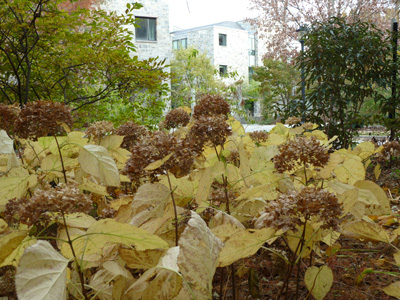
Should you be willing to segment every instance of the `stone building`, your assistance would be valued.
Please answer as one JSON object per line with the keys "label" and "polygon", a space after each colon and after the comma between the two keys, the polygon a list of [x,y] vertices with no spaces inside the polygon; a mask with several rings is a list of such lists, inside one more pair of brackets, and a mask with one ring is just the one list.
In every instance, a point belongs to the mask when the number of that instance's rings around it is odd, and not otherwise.
{"label": "stone building", "polygon": [[[253,67],[261,65],[261,57],[258,45],[259,45],[258,36],[254,27],[245,21],[234,22],[230,21],[223,22],[184,30],[173,31],[171,34],[172,38],[172,48],[177,49],[180,47],[186,48],[189,46],[193,46],[198,50],[206,53],[210,57],[213,64],[219,71],[220,77],[229,72],[236,72],[244,82],[248,82],[252,74]],[[255,102],[254,113],[255,118],[260,116],[260,104]],[[233,81],[230,77],[223,80],[229,84]]]}
{"label": "stone building", "polygon": [[[138,10],[134,10],[134,15],[139,21],[140,28],[129,28],[134,34],[134,43],[137,49],[136,53],[133,55],[137,55],[139,59],[146,59],[158,57],[161,60],[166,59],[166,65],[170,65],[170,59],[172,54],[171,47],[171,38],[169,30],[169,9],[168,0],[144,0],[139,2],[144,6]],[[128,0],[114,0],[106,2],[105,7],[107,10],[114,11],[121,14],[125,12],[127,3],[132,3]]]}

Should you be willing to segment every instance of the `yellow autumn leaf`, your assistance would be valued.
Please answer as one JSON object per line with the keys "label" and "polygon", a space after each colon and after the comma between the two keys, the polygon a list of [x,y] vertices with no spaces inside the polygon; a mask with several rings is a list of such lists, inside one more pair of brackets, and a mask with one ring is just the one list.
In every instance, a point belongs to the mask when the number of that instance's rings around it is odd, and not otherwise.
{"label": "yellow autumn leaf", "polygon": [[63,172],[63,168],[64,166],[64,170],[68,171],[74,169],[78,164],[78,160],[67,157],[63,157],[63,165],[62,163],[59,154],[50,154],[45,157],[41,162],[41,169],[46,172],[52,172],[50,173],[55,174],[59,177],[63,176],[62,170]]}
{"label": "yellow autumn leaf", "polygon": [[343,156],[337,153],[332,153],[330,155],[328,163],[321,169],[317,172],[317,175],[322,179],[328,179],[332,177],[334,169],[341,163],[345,160],[344,159]]}
{"label": "yellow autumn leaf", "polygon": [[368,142],[363,142],[359,144],[353,149],[352,153],[359,156],[362,160],[364,160],[368,158],[375,153],[375,146],[372,142],[366,141]]}
{"label": "yellow autumn leaf", "polygon": [[[179,273],[179,269],[177,264],[178,256],[180,253],[179,247],[171,247],[161,258],[156,267],[150,269],[143,273],[138,280],[135,281],[125,292],[122,299],[127,300],[134,300],[139,299],[143,300],[166,299],[172,299],[179,294],[182,287],[182,278]],[[196,273],[196,270],[191,270],[195,273]],[[200,300],[201,298],[196,298]]]}
{"label": "yellow autumn leaf", "polygon": [[366,179],[365,178],[365,171],[364,166],[360,158],[360,160],[352,158],[348,158],[341,164],[336,167],[333,172],[335,173],[337,180],[338,180],[344,183],[353,184],[357,181]]}
{"label": "yellow autumn leaf", "polygon": [[383,288],[382,287],[383,292],[390,296],[398,298],[400,298],[400,281],[397,281],[393,283]]}
{"label": "yellow autumn leaf", "polygon": [[2,234],[8,227],[7,221],[6,223],[3,219],[0,219],[0,234]]}
{"label": "yellow autumn leaf", "polygon": [[89,283],[90,287],[95,291],[100,300],[122,300],[122,295],[128,283],[132,281],[133,277],[131,273],[126,269],[115,261],[108,261],[102,264],[102,268],[94,274]]}
{"label": "yellow autumn leaf", "polygon": [[277,123],[271,130],[270,133],[273,133],[287,137],[288,137],[290,132],[290,128],[286,127],[285,125],[281,123]]}
{"label": "yellow autumn leaf", "polygon": [[161,217],[165,210],[167,204],[170,199],[170,190],[162,184],[158,183],[147,183],[141,186],[140,186],[135,195],[131,205],[132,209],[132,214],[133,216],[130,222],[130,224],[138,227],[152,218]]}
{"label": "yellow autumn leaf", "polygon": [[[157,236],[150,234],[144,230],[131,225],[117,222],[111,219],[104,219],[96,222],[91,225],[84,235],[75,237],[72,244],[77,257],[81,258],[85,261],[97,262],[100,258],[104,247],[111,244],[121,244],[127,246],[132,246],[139,251],[143,251],[149,249],[164,249],[168,248],[168,244]],[[61,247],[61,253],[68,258],[73,258],[70,247],[68,243],[63,243]]]}
{"label": "yellow autumn leaf", "polygon": [[331,288],[333,281],[333,273],[331,269],[326,265],[319,267],[313,266],[307,269],[305,275],[304,280],[307,288],[313,296],[314,296],[316,300],[322,300],[327,294]]}
{"label": "yellow autumn leaf", "polygon": [[[171,182],[172,189],[174,192],[174,196],[176,204],[177,205],[182,207],[186,205],[190,201],[194,198],[195,192],[196,186],[197,188],[197,183],[189,178],[189,176],[182,177],[177,179],[173,174],[168,174]],[[167,176],[162,176],[160,182],[164,185],[169,189],[169,184]]]}
{"label": "yellow autumn leaf", "polygon": [[400,266],[400,252],[399,250],[394,253],[394,258],[397,266]]}
{"label": "yellow autumn leaf", "polygon": [[296,226],[297,230],[295,232],[291,230],[286,232],[287,239],[290,249],[294,252],[295,252],[297,248],[296,256],[297,256],[301,253],[301,257],[303,258],[308,257],[311,253],[313,249],[314,244],[318,237],[318,235],[314,232],[319,229],[315,229],[309,224],[311,223],[307,223],[306,226],[306,230],[304,236],[304,243],[303,247],[300,253],[300,251],[300,249],[299,244],[301,240],[303,230],[303,226],[299,226],[299,225]]}
{"label": "yellow autumn leaf", "polygon": [[88,180],[90,179],[86,178],[83,178],[82,177],[83,181],[79,186],[79,189],[100,195],[105,196],[109,196],[106,186],[100,185],[94,182]]}
{"label": "yellow autumn leaf", "polygon": [[67,282],[67,271],[69,260],[58,253],[47,241],[39,240],[33,245],[27,248],[24,253],[17,268],[15,282],[18,299],[24,300],[41,299],[45,300],[58,299],[67,299],[67,292],[66,288]]}
{"label": "yellow autumn leaf", "polygon": [[267,202],[262,199],[258,198],[255,198],[251,199],[242,201],[236,206],[232,212],[232,216],[233,216],[240,221],[243,222],[253,218],[255,216],[261,211],[265,208],[266,203]]}
{"label": "yellow autumn leaf", "polygon": [[193,294],[194,298],[199,300],[206,299],[212,299],[212,281],[217,267],[219,254],[223,244],[220,239],[215,236],[200,216],[194,212],[191,212],[191,216],[184,231],[180,237],[178,244],[180,249],[178,257],[178,263],[179,269],[187,285],[185,284],[184,288],[188,290],[188,287]]}
{"label": "yellow autumn leaf", "polygon": [[157,169],[162,166],[165,162],[169,160],[174,153],[173,151],[172,153],[171,153],[167,155],[163,158],[159,160],[155,161],[151,163],[143,169],[146,171],[151,171]]}
{"label": "yellow autumn leaf", "polygon": [[153,249],[142,251],[138,251],[130,247],[121,246],[118,251],[120,256],[126,263],[127,267],[134,269],[140,269],[147,270],[156,266],[160,258],[165,254],[166,250],[157,249]]}
{"label": "yellow autumn leaf", "polygon": [[354,183],[355,187],[360,189],[369,191],[374,195],[377,200],[379,204],[379,208],[374,208],[370,210],[372,211],[367,210],[368,215],[369,214],[380,215],[389,214],[391,213],[390,202],[390,201],[386,195],[386,194],[382,188],[372,181],[362,180],[363,181],[358,181]]}
{"label": "yellow autumn leaf", "polygon": [[17,267],[19,261],[23,254],[25,249],[35,243],[36,239],[33,237],[27,236],[28,232],[24,230],[20,230],[22,231],[17,231],[13,232],[1,237],[0,242],[0,268],[6,266],[12,266]]}
{"label": "yellow autumn leaf", "polygon": [[369,241],[379,241],[387,243],[390,243],[390,239],[388,234],[382,227],[377,224],[372,222],[368,222],[363,219],[357,221],[353,221],[343,225],[342,228],[342,232],[343,234],[351,237]]}
{"label": "yellow autumn leaf", "polygon": [[217,176],[221,176],[225,171],[225,166],[223,162],[218,161],[216,164],[205,169],[201,177],[196,195],[195,196],[195,201],[199,204],[207,200],[208,197],[210,192],[211,185],[214,180]]}
{"label": "yellow autumn leaf", "polygon": [[237,231],[226,241],[224,246],[221,251],[219,257],[219,267],[227,266],[243,258],[254,255],[265,242],[273,237],[275,233],[275,229],[271,228],[264,228],[259,230],[255,230],[251,233],[246,230]]}
{"label": "yellow autumn leaf", "polygon": [[286,135],[283,135],[275,133],[270,133],[266,142],[264,143],[267,145],[274,145],[278,146],[282,144],[286,143],[287,139]]}
{"label": "yellow autumn leaf", "polygon": [[100,179],[101,183],[108,186],[120,186],[119,172],[117,167],[114,161],[108,152],[106,148],[98,145],[86,145],[81,148],[79,153],[78,160],[83,171]]}
{"label": "yellow autumn leaf", "polygon": [[246,229],[238,227],[228,223],[227,223],[212,228],[211,230],[215,236],[219,238],[224,243],[232,237],[233,235],[238,234]]}
{"label": "yellow autumn leaf", "polygon": [[375,179],[378,180],[381,174],[381,166],[382,165],[378,164],[374,167],[374,171]]}
{"label": "yellow autumn leaf", "polygon": [[94,223],[96,222],[96,219],[84,213],[74,213],[70,214],[66,214],[65,217],[66,224],[68,227],[81,228],[87,229],[88,228]]}
{"label": "yellow autumn leaf", "polygon": [[6,204],[10,199],[15,198],[19,198],[26,195],[29,188],[33,188],[37,183],[37,176],[34,174],[30,174],[25,168],[21,167],[16,167],[9,170],[6,175],[0,177],[0,211],[4,209]]}
{"label": "yellow autumn leaf", "polygon": [[232,132],[237,134],[238,135],[244,135],[245,133],[244,127],[243,126],[240,121],[231,116],[228,120],[227,123],[231,126],[232,130]]}

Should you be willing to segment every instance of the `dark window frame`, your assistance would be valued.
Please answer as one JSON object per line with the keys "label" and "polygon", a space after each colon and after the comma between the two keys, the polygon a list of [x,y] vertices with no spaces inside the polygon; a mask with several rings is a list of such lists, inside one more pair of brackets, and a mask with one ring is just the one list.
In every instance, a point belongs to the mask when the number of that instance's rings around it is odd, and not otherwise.
{"label": "dark window frame", "polygon": [[219,73],[221,77],[225,77],[227,75],[228,71],[228,66],[226,65],[219,65]]}
{"label": "dark window frame", "polygon": [[135,37],[136,41],[145,41],[156,42],[157,40],[157,18],[151,17],[146,17],[136,16],[137,24],[141,27],[135,27]]}
{"label": "dark window frame", "polygon": [[225,34],[219,33],[219,45],[222,46],[227,46],[227,34]]}

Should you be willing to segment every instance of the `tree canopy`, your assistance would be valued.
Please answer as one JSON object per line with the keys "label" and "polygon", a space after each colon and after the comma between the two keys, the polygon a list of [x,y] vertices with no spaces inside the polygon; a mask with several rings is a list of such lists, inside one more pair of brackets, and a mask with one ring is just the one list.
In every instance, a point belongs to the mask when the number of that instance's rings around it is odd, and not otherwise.
{"label": "tree canopy", "polygon": [[133,34],[127,29],[135,23],[133,10],[140,8],[140,3],[128,4],[125,15],[119,15],[99,9],[86,9],[78,7],[69,8],[60,0],[4,0],[0,8],[0,89],[0,102],[11,104],[17,103],[22,106],[31,101],[42,100],[60,101],[77,108],[111,97],[129,98],[138,90],[159,91],[166,88],[162,81],[168,76],[163,70],[163,62],[156,59],[140,60],[134,55],[135,47],[132,41]]}
{"label": "tree canopy", "polygon": [[389,0],[283,0],[250,0],[252,8],[261,12],[261,17],[255,20],[262,36],[266,37],[266,56],[272,58],[287,58],[297,54],[297,42],[296,30],[303,25],[326,20],[332,17],[344,17],[349,21],[353,22],[358,20],[375,24],[382,29],[387,29],[390,25],[390,18],[395,16],[394,13],[395,1]]}

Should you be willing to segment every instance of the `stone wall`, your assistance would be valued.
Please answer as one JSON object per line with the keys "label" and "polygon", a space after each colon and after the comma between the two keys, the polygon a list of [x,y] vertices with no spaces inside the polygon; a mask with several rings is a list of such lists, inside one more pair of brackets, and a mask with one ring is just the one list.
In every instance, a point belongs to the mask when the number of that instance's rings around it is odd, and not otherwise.
{"label": "stone wall", "polygon": [[[142,17],[151,17],[157,19],[157,41],[133,41],[137,49],[136,53],[132,55],[137,55],[139,59],[145,59],[157,57],[161,60],[166,58],[166,64],[169,65],[172,52],[171,48],[172,42],[169,30],[169,9],[168,0],[143,0],[139,2],[144,6],[138,10],[134,10],[134,15]],[[115,11],[120,14],[124,13],[126,8],[126,4],[132,2],[129,0],[110,0],[104,4],[104,8],[111,11]],[[135,28],[129,28],[134,34]],[[167,70],[169,73],[169,67]]]}

